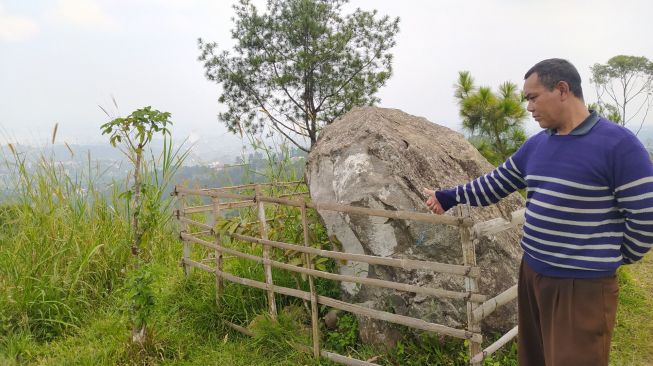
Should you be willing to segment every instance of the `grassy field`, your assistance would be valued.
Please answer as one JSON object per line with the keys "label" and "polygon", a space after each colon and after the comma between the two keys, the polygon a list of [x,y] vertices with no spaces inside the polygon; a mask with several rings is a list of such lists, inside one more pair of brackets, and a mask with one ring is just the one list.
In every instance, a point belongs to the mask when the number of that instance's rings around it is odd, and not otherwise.
{"label": "grassy field", "polygon": [[[318,362],[293,348],[290,343],[309,344],[308,318],[299,301],[279,296],[278,305],[282,310],[278,323],[271,322],[264,314],[266,308],[264,292],[228,283],[222,303],[215,305],[215,277],[196,271],[186,277],[179,265],[182,251],[173,222],[168,221],[168,198],[160,205],[159,222],[143,252],[148,264],[146,269],[153,279],[154,304],[148,319],[150,337],[148,342],[137,346],[130,343],[130,280],[133,270],[129,257],[130,236],[127,209],[120,199],[120,188],[108,193],[98,191],[89,177],[68,177],[63,169],[43,158],[36,170],[17,172],[20,177],[15,198],[0,208],[0,365],[333,365],[326,361]],[[612,365],[651,365],[653,359],[653,255],[649,254],[641,263],[621,268],[619,274],[621,288],[619,309],[612,353]],[[464,343],[425,335],[419,339],[405,338],[392,350],[377,350],[358,344],[356,335],[357,325],[354,318],[344,316],[336,331],[324,331],[322,342],[325,348],[362,359],[374,358],[383,365],[464,365],[466,360]],[[301,240],[302,235],[296,212],[268,212],[273,219],[270,235],[286,241]],[[263,279],[262,267],[241,260],[231,259],[226,262],[230,272],[243,277]],[[513,344],[495,357],[486,361],[486,365],[515,365],[515,348]],[[274,272],[274,281],[284,286],[305,288],[306,283],[283,272]],[[258,335],[248,339],[225,327],[222,319],[253,328]],[[317,244],[326,246],[329,238],[313,216],[311,234]],[[317,284],[320,293],[337,298],[337,284],[320,280]],[[255,230],[243,223],[252,218],[234,218],[224,226],[230,226],[242,219],[241,230]],[[204,258],[208,252],[194,252],[195,258]],[[333,271],[335,262],[325,264]],[[242,247],[256,254],[256,248]],[[329,309],[320,308],[321,316]],[[288,253],[277,253],[279,259]]]}
{"label": "grassy field", "polygon": [[619,305],[615,332],[612,344],[611,365],[653,365],[653,253],[648,253],[640,263],[620,268],[620,288]]}

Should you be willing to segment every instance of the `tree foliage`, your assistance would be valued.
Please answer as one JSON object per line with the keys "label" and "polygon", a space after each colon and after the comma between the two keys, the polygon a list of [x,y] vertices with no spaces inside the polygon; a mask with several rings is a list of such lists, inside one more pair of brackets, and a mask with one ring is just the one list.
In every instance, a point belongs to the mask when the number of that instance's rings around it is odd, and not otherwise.
{"label": "tree foliage", "polygon": [[395,44],[394,38],[398,30],[399,18],[379,17],[376,10],[370,11],[356,10],[348,15],[341,15],[343,6],[348,0],[269,0],[266,13],[261,13],[247,0],[242,0],[234,7],[235,13],[232,37],[236,42],[232,53],[224,50],[219,53],[217,44],[199,41],[200,59],[204,64],[206,78],[223,86],[219,101],[227,106],[227,111],[218,115],[232,133],[258,133],[267,125],[270,131],[279,133],[304,151],[309,151],[317,140],[320,129],[354,107],[360,105],[372,105],[380,100],[375,95],[392,74],[392,56],[389,51]]}
{"label": "tree foliage", "polygon": [[469,139],[492,164],[497,165],[510,157],[526,140],[526,135],[522,125],[527,115],[527,111],[523,105],[523,96],[515,84],[508,82],[502,83],[499,87],[498,93],[494,93],[490,87],[475,87],[473,79],[468,71],[461,71],[455,89],[455,96],[458,101],[463,128],[473,136]]}
{"label": "tree foliage", "polygon": [[622,125],[621,114],[618,108],[612,104],[604,102],[594,102],[587,105],[588,109],[591,110],[597,111],[598,114],[605,117],[611,121]]}
{"label": "tree foliage", "polygon": [[592,77],[591,81],[596,87],[598,99],[597,106],[599,110],[604,112],[616,122],[624,126],[633,121],[640,121],[638,133],[644,123],[653,104],[653,63],[645,57],[618,55],[608,60],[606,64],[595,64],[591,67]]}

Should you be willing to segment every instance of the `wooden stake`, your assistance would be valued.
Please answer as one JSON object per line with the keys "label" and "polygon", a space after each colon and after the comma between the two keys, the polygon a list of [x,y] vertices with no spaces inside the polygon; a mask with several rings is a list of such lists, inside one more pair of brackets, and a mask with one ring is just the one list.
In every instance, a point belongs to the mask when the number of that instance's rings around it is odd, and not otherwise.
{"label": "wooden stake", "polygon": [[[474,244],[472,235],[473,231],[468,227],[460,227],[460,233],[462,246],[463,260],[463,264],[467,266],[476,266],[476,257]],[[468,324],[468,332],[480,334],[481,330],[480,324],[473,315],[473,311],[479,304],[469,299],[466,305]],[[472,339],[469,344],[469,355],[471,359],[482,351],[482,345],[480,340],[476,341]],[[473,294],[478,293],[478,287],[476,279],[472,277],[466,276],[465,281],[466,291]],[[461,220],[469,218],[469,207],[465,205],[459,205],[458,210]],[[482,364],[478,362],[473,362],[472,365],[477,366]]]}
{"label": "wooden stake", "polygon": [[[311,313],[312,327],[313,349],[314,357],[319,360],[320,354],[320,339],[319,328],[318,311],[317,307],[318,303],[317,294],[313,280],[313,276],[308,275],[309,284],[311,296]],[[306,210],[306,205],[301,206],[301,214],[304,237],[304,246],[309,247],[308,224]],[[305,264],[307,269],[312,270],[312,262],[309,253],[304,253]]]}
{"label": "wooden stake", "polygon": [[[269,306],[270,315],[276,320],[277,312],[274,292],[272,289],[273,284],[272,273],[272,268],[268,262],[268,264],[264,263],[265,281],[269,286],[267,291],[267,295]],[[264,203],[260,198],[262,197],[261,186],[256,184],[255,189],[256,194],[255,197],[258,209],[258,216],[261,239],[268,240]],[[270,245],[263,245],[263,260],[270,260]]]}
{"label": "wooden stake", "polygon": [[[184,220],[186,213],[185,214],[186,202],[186,195],[182,193],[177,193],[178,213],[178,217],[180,224],[181,233],[188,233],[188,225]],[[190,243],[182,237],[183,247],[182,265],[186,276],[190,274],[192,267],[187,264],[187,263],[190,258],[191,250]],[[177,191],[177,187],[175,187],[175,191]]]}
{"label": "wooden stake", "polygon": [[213,205],[213,209],[211,221],[211,225],[213,233],[215,233],[215,241],[216,245],[215,254],[216,267],[218,271],[216,271],[216,304],[219,305],[220,301],[223,291],[223,281],[220,275],[223,265],[223,260],[222,253],[219,248],[221,244],[221,234],[214,229],[220,216],[220,202],[219,198],[213,198],[212,201]]}

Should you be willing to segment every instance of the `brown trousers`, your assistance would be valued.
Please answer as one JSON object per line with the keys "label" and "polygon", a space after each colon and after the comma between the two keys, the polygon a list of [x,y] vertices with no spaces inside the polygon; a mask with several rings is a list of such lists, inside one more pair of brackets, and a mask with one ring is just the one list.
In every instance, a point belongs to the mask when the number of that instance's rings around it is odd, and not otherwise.
{"label": "brown trousers", "polygon": [[518,358],[520,366],[607,366],[611,339],[615,322],[618,296],[618,285],[616,276],[594,279],[572,279],[547,277],[534,272],[522,259],[518,288],[519,327],[518,338]]}

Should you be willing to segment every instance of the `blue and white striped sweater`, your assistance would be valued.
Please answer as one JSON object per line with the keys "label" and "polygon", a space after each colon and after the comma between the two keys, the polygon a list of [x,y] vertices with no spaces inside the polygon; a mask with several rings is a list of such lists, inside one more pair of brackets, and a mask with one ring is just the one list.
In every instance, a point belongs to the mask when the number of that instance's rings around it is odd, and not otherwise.
{"label": "blue and white striped sweater", "polygon": [[437,192],[437,197],[445,210],[459,203],[475,206],[486,206],[497,202],[502,198],[519,189],[527,188],[526,219],[521,243],[528,263],[537,272],[547,276],[573,278],[591,278],[611,275],[620,264],[637,262],[653,245],[653,168],[647,152],[637,138],[625,128],[592,114],[578,129],[582,134],[556,135],[544,131],[532,137],[506,162],[488,174],[466,184]]}

